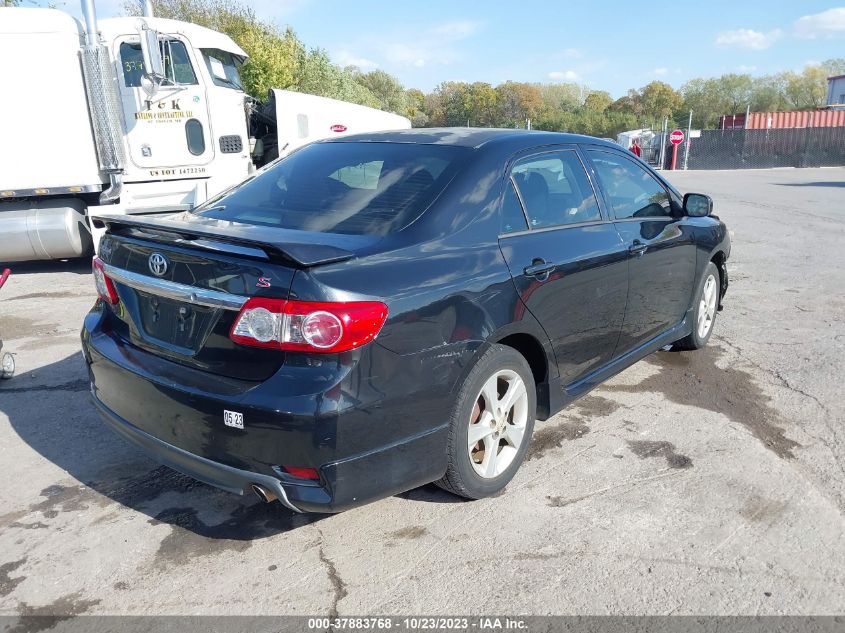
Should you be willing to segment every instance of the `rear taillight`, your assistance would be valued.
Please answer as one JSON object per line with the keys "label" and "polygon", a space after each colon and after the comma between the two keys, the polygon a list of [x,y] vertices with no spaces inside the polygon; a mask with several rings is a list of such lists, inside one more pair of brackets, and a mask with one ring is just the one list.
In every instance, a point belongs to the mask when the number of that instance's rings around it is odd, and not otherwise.
{"label": "rear taillight", "polygon": [[387,306],[379,302],[313,302],[259,298],[252,298],[244,305],[230,331],[230,338],[239,344],[285,350],[330,353],[346,351],[359,347],[376,338],[388,315]]}
{"label": "rear taillight", "polygon": [[104,301],[112,305],[116,305],[120,300],[113,282],[106,274],[102,260],[95,256],[92,262],[93,273],[95,284],[99,297]]}

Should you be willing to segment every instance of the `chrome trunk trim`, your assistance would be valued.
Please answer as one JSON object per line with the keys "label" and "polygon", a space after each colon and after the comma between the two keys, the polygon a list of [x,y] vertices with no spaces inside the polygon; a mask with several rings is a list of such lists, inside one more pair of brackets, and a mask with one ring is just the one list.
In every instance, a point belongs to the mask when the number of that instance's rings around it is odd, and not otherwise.
{"label": "chrome trunk trim", "polygon": [[141,291],[175,300],[202,306],[237,311],[241,309],[249,298],[215,290],[199,288],[128,271],[104,263],[104,271],[112,280]]}

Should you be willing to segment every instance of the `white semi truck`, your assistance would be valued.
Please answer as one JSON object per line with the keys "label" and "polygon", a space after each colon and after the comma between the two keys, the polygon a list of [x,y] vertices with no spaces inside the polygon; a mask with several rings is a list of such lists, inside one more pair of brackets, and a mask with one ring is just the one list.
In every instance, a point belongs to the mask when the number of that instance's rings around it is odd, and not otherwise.
{"label": "white semi truck", "polygon": [[363,106],[285,90],[271,90],[267,102],[259,103],[244,93],[238,71],[247,55],[229,36],[189,23],[153,17],[150,2],[144,2],[143,17],[97,20],[93,0],[82,0],[82,22],[59,10],[36,8],[0,8],[0,247],[0,262],[69,258],[88,254],[99,237],[89,223],[89,215],[170,212],[188,209],[244,179],[257,168],[309,142],[336,135],[411,127],[407,118]]}

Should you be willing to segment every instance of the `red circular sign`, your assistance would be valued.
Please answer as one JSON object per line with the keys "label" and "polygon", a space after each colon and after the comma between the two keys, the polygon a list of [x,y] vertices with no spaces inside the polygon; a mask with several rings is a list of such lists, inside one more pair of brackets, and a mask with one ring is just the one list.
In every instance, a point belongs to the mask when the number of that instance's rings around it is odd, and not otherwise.
{"label": "red circular sign", "polygon": [[341,124],[335,124],[330,127],[330,130],[333,132],[340,133],[344,132],[348,129],[345,125]]}
{"label": "red circular sign", "polygon": [[670,142],[675,145],[678,145],[684,142],[685,138],[684,132],[681,130],[675,130],[671,132],[669,138]]}

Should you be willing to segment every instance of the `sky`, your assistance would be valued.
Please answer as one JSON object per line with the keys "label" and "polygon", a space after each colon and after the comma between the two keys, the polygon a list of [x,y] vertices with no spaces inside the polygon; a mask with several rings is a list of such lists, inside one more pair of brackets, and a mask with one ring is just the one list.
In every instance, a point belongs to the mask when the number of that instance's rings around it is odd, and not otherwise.
{"label": "sky", "polygon": [[[690,78],[715,76],[733,72],[759,75],[788,70],[800,71],[804,66],[845,55],[845,5],[803,0],[797,2],[717,1],[694,3],[681,1],[640,3],[619,0],[543,1],[538,0],[469,2],[434,0],[419,2],[360,0],[349,2],[322,0],[256,0],[249,3],[259,16],[283,27],[290,25],[307,46],[324,48],[339,65],[355,64],[365,71],[379,68],[396,76],[405,86],[429,91],[442,81],[484,81],[495,85],[506,80],[537,82],[578,82],[618,97],[655,79],[678,87]],[[122,13],[123,0],[96,0],[100,18]],[[63,10],[79,15],[79,3],[69,0],[57,3]],[[47,4],[41,0],[30,0],[29,4]]]}

